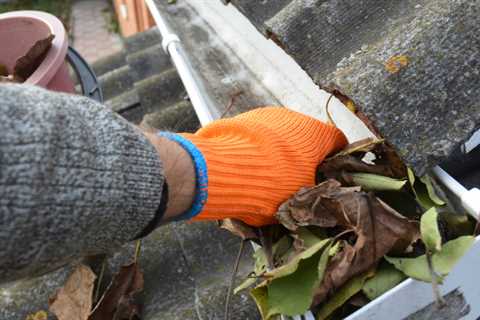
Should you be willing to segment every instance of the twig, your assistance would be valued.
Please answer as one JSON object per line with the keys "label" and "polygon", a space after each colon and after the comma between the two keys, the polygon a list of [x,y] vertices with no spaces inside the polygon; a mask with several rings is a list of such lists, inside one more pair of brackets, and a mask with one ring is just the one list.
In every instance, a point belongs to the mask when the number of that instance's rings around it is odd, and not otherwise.
{"label": "twig", "polygon": [[329,123],[334,124],[332,125],[336,126],[334,121],[333,120],[333,119],[329,111],[329,104],[334,95],[332,94],[331,94],[326,103],[326,104],[325,108]]}
{"label": "twig", "polygon": [[225,312],[224,319],[227,320],[230,318],[230,302],[234,285],[236,276],[238,271],[240,260],[243,254],[244,249],[244,245],[246,240],[242,240],[240,244],[240,246],[235,262],[232,272],[230,284],[228,288],[225,305]]}
{"label": "twig", "polygon": [[225,115],[230,111],[233,106],[235,102],[236,98],[242,94],[244,93],[242,92],[244,91],[240,90],[234,93],[230,96],[230,100],[226,108],[220,117],[220,118],[224,118]]}
{"label": "twig", "polygon": [[444,299],[439,290],[437,279],[437,275],[433,267],[432,255],[430,250],[427,249],[426,255],[428,266],[430,272],[431,278],[432,287],[437,306],[439,308],[443,307],[446,304]]}

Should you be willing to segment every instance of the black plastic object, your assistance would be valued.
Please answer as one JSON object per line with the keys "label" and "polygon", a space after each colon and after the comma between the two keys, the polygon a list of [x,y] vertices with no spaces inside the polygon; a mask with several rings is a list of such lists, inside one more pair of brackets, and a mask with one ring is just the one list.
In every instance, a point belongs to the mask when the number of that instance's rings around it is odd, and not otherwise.
{"label": "black plastic object", "polygon": [[77,75],[84,95],[98,102],[103,103],[103,93],[100,85],[94,72],[88,64],[83,58],[76,50],[69,46],[67,53],[67,60],[73,68]]}

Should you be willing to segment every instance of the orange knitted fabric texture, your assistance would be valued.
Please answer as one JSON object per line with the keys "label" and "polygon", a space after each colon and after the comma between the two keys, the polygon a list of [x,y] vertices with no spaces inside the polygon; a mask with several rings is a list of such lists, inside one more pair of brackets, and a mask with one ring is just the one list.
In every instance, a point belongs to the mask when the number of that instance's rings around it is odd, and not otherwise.
{"label": "orange knitted fabric texture", "polygon": [[235,218],[253,226],[261,226],[276,223],[275,214],[280,204],[286,200],[302,186],[313,186],[315,181],[315,170],[319,163],[328,155],[343,148],[347,142],[342,132],[337,128],[305,115],[280,107],[266,107],[247,112],[229,119],[218,120],[201,129],[194,134],[181,134],[196,145],[206,159],[208,175],[208,197],[202,212],[193,220],[218,220],[228,218]]}

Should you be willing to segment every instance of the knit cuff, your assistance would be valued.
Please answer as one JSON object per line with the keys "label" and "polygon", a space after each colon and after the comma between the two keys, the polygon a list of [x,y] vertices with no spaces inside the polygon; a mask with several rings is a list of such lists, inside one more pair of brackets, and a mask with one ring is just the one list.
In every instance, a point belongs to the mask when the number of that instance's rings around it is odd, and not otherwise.
{"label": "knit cuff", "polygon": [[189,154],[194,164],[196,176],[196,188],[194,201],[190,209],[173,220],[175,221],[184,220],[188,220],[198,215],[202,210],[207,200],[208,194],[208,178],[207,165],[204,157],[200,150],[191,142],[180,135],[168,132],[157,132],[158,136],[164,137],[181,145]]}

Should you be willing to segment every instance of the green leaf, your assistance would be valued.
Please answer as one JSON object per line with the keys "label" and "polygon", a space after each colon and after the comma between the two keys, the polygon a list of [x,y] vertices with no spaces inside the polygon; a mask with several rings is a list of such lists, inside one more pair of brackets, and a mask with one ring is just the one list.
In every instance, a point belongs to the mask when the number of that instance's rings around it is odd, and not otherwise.
{"label": "green leaf", "polygon": [[275,311],[274,310],[270,310],[268,304],[268,294],[267,287],[265,286],[260,286],[253,289],[252,289],[250,293],[255,302],[263,320],[267,320],[271,318],[275,313]]}
{"label": "green leaf", "polygon": [[427,249],[434,253],[440,251],[442,246],[442,240],[438,226],[438,213],[435,207],[432,207],[421,216],[420,226],[421,236],[424,243]]}
{"label": "green leaf", "polygon": [[234,289],[234,294],[238,294],[237,293],[250,287],[256,283],[257,279],[254,277],[249,277],[238,286]]}
{"label": "green leaf", "polygon": [[319,284],[318,275],[319,260],[320,252],[308,259],[304,259],[299,262],[296,272],[287,276],[275,279],[268,285],[268,308],[276,311],[274,312],[292,316],[302,314],[310,307],[313,299],[313,293],[315,289]]}
{"label": "green leaf", "polygon": [[332,244],[331,241],[323,251],[320,257],[318,264],[318,284],[320,284],[324,277],[324,274],[328,264],[331,255],[330,254],[330,249],[332,248]]}
{"label": "green leaf", "polygon": [[430,198],[436,205],[441,206],[445,205],[445,202],[436,194],[431,178],[427,175],[426,175],[419,179],[425,184],[425,185],[427,189],[427,192]]}
{"label": "green leaf", "polygon": [[271,279],[275,279],[287,276],[295,272],[298,268],[299,264],[302,260],[310,258],[329,243],[332,241],[329,239],[325,239],[320,241],[314,245],[296,256],[288,263],[280,267],[265,273],[265,277]]}
{"label": "green leaf", "polygon": [[388,263],[384,262],[378,267],[375,275],[371,279],[366,280],[365,284],[362,289],[365,295],[371,300],[373,300],[397,285],[403,281],[406,277],[403,272],[399,271],[395,267]]}
{"label": "green leaf", "polygon": [[[428,178],[423,178],[428,184],[424,183],[421,179],[417,180],[413,172],[410,168],[407,168],[408,176],[412,190],[415,195],[417,202],[421,205],[424,210],[427,210],[434,206],[441,205],[446,204],[438,197],[434,191],[433,186]],[[433,194],[433,198],[436,200],[431,199]]]}
{"label": "green leaf", "polygon": [[351,279],[338,290],[334,294],[326,303],[322,305],[317,315],[317,320],[323,320],[330,316],[334,311],[340,307],[347,301],[361,290],[366,280],[373,275],[371,271],[357,276]]}
{"label": "green leaf", "polygon": [[[450,241],[444,244],[440,252],[434,253],[432,257],[432,262],[435,272],[442,276],[446,276],[460,259],[470,248],[473,244],[475,239],[473,236],[463,236]],[[427,256],[423,255],[415,258],[405,258],[385,257],[385,259],[406,275],[415,279],[427,282],[431,282],[431,277],[426,257]]]}
{"label": "green leaf", "polygon": [[364,190],[373,191],[396,191],[400,190],[404,187],[408,180],[403,180],[395,179],[388,177],[380,175],[367,173],[348,173],[349,178],[351,178],[354,184],[361,186]]}

